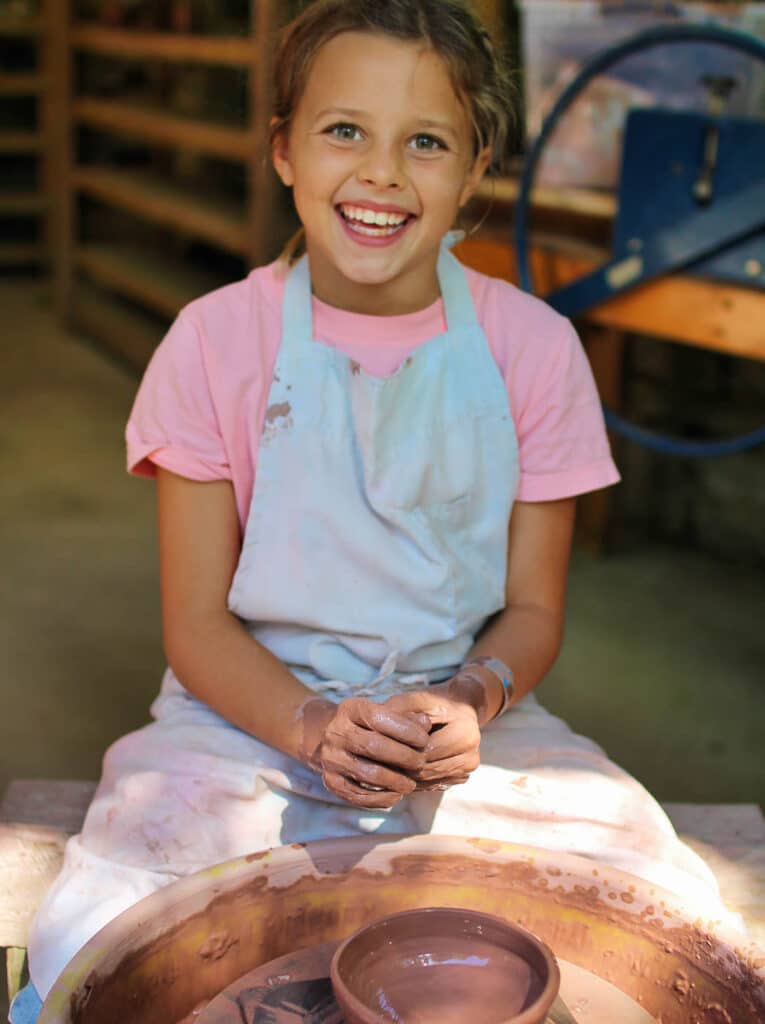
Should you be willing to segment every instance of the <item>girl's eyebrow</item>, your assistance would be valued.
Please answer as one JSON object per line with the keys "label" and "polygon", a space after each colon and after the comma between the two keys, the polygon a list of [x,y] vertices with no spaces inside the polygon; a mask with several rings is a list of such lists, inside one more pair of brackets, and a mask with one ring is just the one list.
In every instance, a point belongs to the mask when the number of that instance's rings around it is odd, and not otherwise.
{"label": "girl's eyebrow", "polygon": [[349,108],[335,107],[329,107],[317,113],[316,118],[317,120],[329,115],[340,115],[353,118],[364,116],[364,111]]}

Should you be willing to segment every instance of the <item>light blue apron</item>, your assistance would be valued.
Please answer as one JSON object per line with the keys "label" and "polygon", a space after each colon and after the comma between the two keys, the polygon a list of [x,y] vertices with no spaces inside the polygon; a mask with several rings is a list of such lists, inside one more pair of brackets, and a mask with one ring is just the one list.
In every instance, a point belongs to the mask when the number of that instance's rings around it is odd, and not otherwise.
{"label": "light blue apron", "polygon": [[340,351],[313,339],[309,267],[306,256],[292,269],[285,286],[283,336],[271,386],[253,496],[240,559],[229,597],[229,608],[247,624],[251,632],[309,686],[336,699],[351,694],[382,698],[407,686],[448,677],[463,660],[485,620],[504,605],[509,514],[518,483],[518,449],[506,388],[476,316],[466,277],[459,263],[443,244],[437,266],[448,331],[420,346],[390,377],[372,377]]}

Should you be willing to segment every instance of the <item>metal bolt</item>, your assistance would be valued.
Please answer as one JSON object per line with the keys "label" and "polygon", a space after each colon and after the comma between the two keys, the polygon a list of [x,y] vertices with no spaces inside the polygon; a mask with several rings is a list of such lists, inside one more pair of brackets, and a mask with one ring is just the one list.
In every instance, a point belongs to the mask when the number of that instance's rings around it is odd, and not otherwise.
{"label": "metal bolt", "polygon": [[755,277],[760,275],[763,270],[763,266],[760,260],[752,258],[746,261],[744,267],[745,273],[750,277]]}

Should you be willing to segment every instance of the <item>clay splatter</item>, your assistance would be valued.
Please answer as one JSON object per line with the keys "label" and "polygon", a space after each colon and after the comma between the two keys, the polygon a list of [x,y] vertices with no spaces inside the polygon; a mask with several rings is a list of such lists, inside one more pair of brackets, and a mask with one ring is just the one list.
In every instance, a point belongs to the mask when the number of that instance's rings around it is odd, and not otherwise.
{"label": "clay splatter", "polygon": [[279,432],[289,429],[293,426],[292,409],[290,403],[286,402],[271,404],[266,411],[263,430],[263,442],[267,443],[272,440]]}
{"label": "clay splatter", "polygon": [[291,410],[291,405],[286,402],[282,403],[276,403],[272,405],[267,409],[265,418],[266,422],[270,424],[273,423],[279,419],[289,417]]}

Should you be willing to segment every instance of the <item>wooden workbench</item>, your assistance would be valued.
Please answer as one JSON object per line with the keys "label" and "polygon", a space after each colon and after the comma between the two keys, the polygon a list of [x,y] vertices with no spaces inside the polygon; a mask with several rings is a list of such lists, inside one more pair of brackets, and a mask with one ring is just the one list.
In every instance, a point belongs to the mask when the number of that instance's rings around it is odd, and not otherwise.
{"label": "wooden workbench", "polygon": [[[623,363],[626,337],[631,334],[645,335],[729,355],[765,361],[765,291],[705,280],[685,274],[670,274],[613,298],[589,312],[577,324],[590,360],[602,400],[617,411],[621,405]],[[612,221],[616,212],[616,196],[600,191],[580,189],[538,188],[532,194],[533,203],[530,262],[536,293],[543,296],[581,276],[607,260]],[[484,220],[479,230],[455,247],[455,254],[467,265],[492,276],[518,283],[512,236],[513,207],[519,190],[517,177],[485,181],[465,219]],[[598,552],[603,546],[609,517],[610,491],[600,491],[579,500],[578,537],[583,545]]]}

